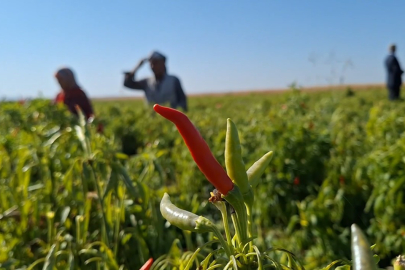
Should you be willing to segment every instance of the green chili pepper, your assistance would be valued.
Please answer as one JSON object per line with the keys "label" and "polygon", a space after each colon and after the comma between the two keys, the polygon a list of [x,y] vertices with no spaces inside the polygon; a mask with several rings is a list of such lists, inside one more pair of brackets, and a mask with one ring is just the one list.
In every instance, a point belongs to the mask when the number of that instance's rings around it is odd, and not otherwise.
{"label": "green chili pepper", "polygon": [[173,225],[181,229],[185,230],[194,231],[195,233],[196,221],[198,220],[199,216],[185,210],[183,210],[175,206],[170,200],[170,196],[166,193],[165,193],[161,201],[160,206],[160,210],[163,217]]}
{"label": "green chili pepper", "polygon": [[203,216],[199,216],[195,214],[179,208],[173,204],[170,200],[170,196],[166,193],[165,193],[161,201],[160,206],[160,210],[163,217],[171,224],[181,229],[201,233],[206,232],[213,231],[213,226],[212,222]]}
{"label": "green chili pepper", "polygon": [[232,252],[229,246],[216,226],[208,219],[202,216],[198,216],[192,213],[179,208],[170,202],[170,197],[166,192],[161,201],[160,206],[160,210],[163,217],[171,224],[181,229],[200,233],[211,232],[215,234],[225,251],[228,256],[231,256]]}
{"label": "green chili pepper", "polygon": [[225,163],[228,175],[231,179],[240,189],[243,195],[249,192],[250,188],[247,175],[245,169],[245,165],[242,158],[241,147],[237,129],[235,125],[229,117],[227,120],[227,129],[225,147]]}
{"label": "green chili pepper", "polygon": [[377,270],[377,267],[371,251],[370,246],[365,236],[360,228],[354,223],[351,227],[351,247],[352,251],[353,269],[356,270]]}
{"label": "green chili pepper", "polygon": [[244,240],[246,236],[245,229],[247,229],[247,236],[250,237],[252,236],[252,210],[254,199],[254,194],[248,180],[247,174],[245,170],[245,165],[242,158],[241,146],[237,129],[235,124],[228,117],[227,122],[227,126],[225,154],[225,161],[227,173],[235,185],[239,187],[241,193],[246,206],[247,224],[244,215],[245,213],[235,208],[237,211],[239,226],[241,229],[241,236]]}
{"label": "green chili pepper", "polygon": [[272,159],[273,153],[274,152],[270,151],[257,161],[248,169],[247,174],[249,182],[252,188],[256,187],[259,182],[260,178],[260,177],[264,172],[268,165]]}

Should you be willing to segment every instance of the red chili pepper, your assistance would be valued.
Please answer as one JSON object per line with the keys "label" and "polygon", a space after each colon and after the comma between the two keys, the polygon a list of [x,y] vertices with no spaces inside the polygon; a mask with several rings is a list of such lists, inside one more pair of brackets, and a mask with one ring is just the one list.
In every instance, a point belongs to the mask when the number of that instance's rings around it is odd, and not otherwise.
{"label": "red chili pepper", "polygon": [[149,270],[153,263],[153,258],[151,258],[138,270]]}
{"label": "red chili pepper", "polygon": [[175,124],[189,150],[193,158],[200,170],[217,190],[226,196],[233,188],[235,186],[223,168],[215,158],[212,153],[209,147],[196,128],[186,115],[179,111],[174,109],[155,104],[153,108],[159,114]]}
{"label": "red chili pepper", "polygon": [[339,179],[340,184],[345,184],[345,178],[342,176],[340,176]]}
{"label": "red chili pepper", "polygon": [[293,184],[296,186],[300,184],[300,180],[299,177],[295,177],[294,180]]}

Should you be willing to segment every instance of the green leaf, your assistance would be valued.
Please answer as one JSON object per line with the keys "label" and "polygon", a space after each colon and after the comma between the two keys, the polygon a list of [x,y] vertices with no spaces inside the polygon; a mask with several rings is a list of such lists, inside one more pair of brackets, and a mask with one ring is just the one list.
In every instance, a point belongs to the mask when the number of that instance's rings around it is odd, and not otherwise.
{"label": "green leaf", "polygon": [[55,266],[56,258],[55,254],[57,250],[57,244],[53,244],[50,249],[46,257],[45,262],[45,263],[42,269],[45,270],[53,270]]}

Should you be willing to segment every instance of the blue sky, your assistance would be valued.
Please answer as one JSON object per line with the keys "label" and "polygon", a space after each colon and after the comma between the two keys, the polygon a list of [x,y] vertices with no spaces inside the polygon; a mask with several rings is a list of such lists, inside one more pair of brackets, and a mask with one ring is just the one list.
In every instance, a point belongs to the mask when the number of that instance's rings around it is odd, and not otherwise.
{"label": "blue sky", "polygon": [[[337,84],[342,77],[346,83],[379,83],[385,80],[383,61],[390,43],[397,43],[399,60],[405,59],[405,24],[403,20],[405,1],[301,0],[264,0],[260,1],[218,0],[193,1],[187,0],[104,1],[86,0],[57,1],[53,0],[29,1],[0,1],[0,97],[16,98],[37,96],[40,90],[45,97],[52,97],[60,90],[53,76],[56,68],[66,65],[72,67],[81,86],[91,96],[133,96],[135,92],[126,90],[122,85],[122,72],[131,68],[154,49],[168,55],[168,71],[180,78],[186,93],[218,92],[257,89],[283,88],[294,81],[304,86],[327,84]],[[138,78],[152,75],[146,64],[139,73]]]}

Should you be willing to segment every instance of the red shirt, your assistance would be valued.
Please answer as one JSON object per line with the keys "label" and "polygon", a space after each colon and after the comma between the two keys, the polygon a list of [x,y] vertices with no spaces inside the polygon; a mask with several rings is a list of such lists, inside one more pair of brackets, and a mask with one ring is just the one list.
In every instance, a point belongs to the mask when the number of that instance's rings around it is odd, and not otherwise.
{"label": "red shirt", "polygon": [[61,103],[63,102],[73,114],[78,115],[78,113],[76,109],[76,106],[78,106],[86,117],[87,119],[94,114],[93,109],[91,103],[84,92],[78,87],[77,88],[69,90],[68,92],[60,92],[55,99],[55,103]]}
{"label": "red shirt", "polygon": [[65,97],[64,92],[61,91],[56,97],[54,101],[55,104],[64,103],[64,101]]}

